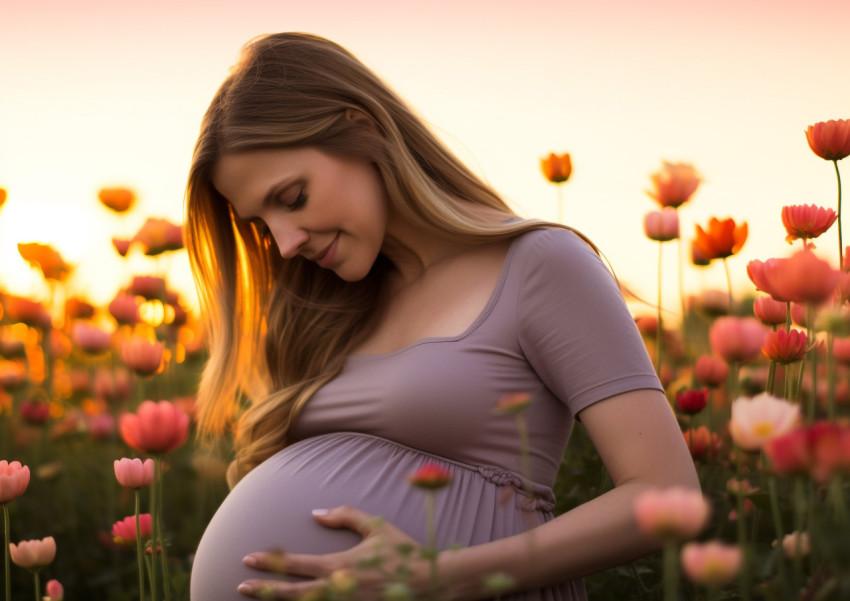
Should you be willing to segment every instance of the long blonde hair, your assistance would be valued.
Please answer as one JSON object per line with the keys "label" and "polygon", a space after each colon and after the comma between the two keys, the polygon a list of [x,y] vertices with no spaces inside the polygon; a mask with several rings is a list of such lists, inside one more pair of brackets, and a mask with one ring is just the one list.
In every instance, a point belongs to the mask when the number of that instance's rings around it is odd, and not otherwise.
{"label": "long blonde hair", "polygon": [[[217,92],[203,120],[188,179],[186,202],[187,246],[207,329],[210,355],[198,392],[200,431],[209,437],[235,426],[236,456],[227,477],[231,485],[260,463],[290,443],[293,422],[313,393],[339,372],[375,305],[389,262],[381,255],[365,279],[350,283],[300,257],[282,259],[271,241],[252,224],[240,220],[212,184],[214,166],[222,154],[269,148],[311,146],[332,154],[365,160],[377,166],[395,212],[419,230],[444,238],[482,244],[506,239],[550,224],[532,219],[498,223],[483,216],[482,206],[507,214],[514,213],[496,193],[461,163],[387,85],[340,45],[310,34],[286,33],[258,37],[245,45],[241,58]],[[352,110],[369,119],[349,119]]]}

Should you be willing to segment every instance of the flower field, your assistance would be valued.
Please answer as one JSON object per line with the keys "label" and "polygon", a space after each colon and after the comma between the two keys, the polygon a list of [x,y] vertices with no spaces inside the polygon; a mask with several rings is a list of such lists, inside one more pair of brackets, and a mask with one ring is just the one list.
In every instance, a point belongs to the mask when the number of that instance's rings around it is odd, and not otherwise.
{"label": "flower field", "polygon": [[[660,376],[700,476],[702,495],[678,489],[650,491],[635,504],[637,526],[658,540],[662,552],[585,579],[590,599],[850,599],[850,254],[841,230],[841,160],[850,154],[850,120],[815,123],[806,134],[815,159],[834,164],[839,202],[821,198],[818,205],[776,207],[786,231],[777,233],[777,255],[791,242],[792,254],[736,265],[734,260],[755,225],[720,216],[693,228],[694,235],[685,241],[677,208],[697,200],[701,176],[691,164],[665,163],[648,181],[650,202],[643,233],[659,245],[658,302],[636,303],[635,321]],[[20,243],[20,257],[42,273],[46,293],[36,299],[4,292],[0,268],[0,505],[4,514],[4,599],[187,599],[192,556],[206,525],[227,492],[225,476],[231,441],[202,445],[193,431],[194,395],[205,359],[204,336],[198,320],[159,273],[130,274],[105,307],[66,292],[74,269],[49,244]],[[555,490],[560,513],[606,491],[612,485],[583,428],[576,426]],[[684,269],[699,269],[718,262],[728,271],[745,269],[753,286],[747,291],[698,291],[661,303],[661,279]],[[183,251],[180,226],[151,217],[132,238],[113,239],[114,250],[124,258],[136,253],[159,258]],[[573,166],[570,155],[551,155],[540,162],[545,177],[557,187],[559,204]],[[121,214],[134,209],[134,192],[112,187],[99,193],[103,209]],[[428,490],[451,484],[441,472],[411,475],[410,484]],[[518,416],[534,400],[522,395],[502,400],[494,409]],[[679,244],[681,264],[672,268],[661,264],[663,244]],[[816,238],[838,229],[838,249],[829,249]],[[349,579],[345,587],[327,592],[332,599],[350,595]],[[8,193],[0,187],[0,212]]]}

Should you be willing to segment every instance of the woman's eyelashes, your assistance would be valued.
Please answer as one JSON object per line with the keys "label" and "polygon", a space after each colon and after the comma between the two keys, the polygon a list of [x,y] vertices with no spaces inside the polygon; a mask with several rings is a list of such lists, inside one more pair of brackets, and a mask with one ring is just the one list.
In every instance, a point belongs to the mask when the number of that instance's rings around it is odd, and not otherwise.
{"label": "woman's eyelashes", "polygon": [[306,193],[303,188],[300,188],[296,197],[293,201],[289,202],[284,202],[285,206],[290,210],[296,210],[302,207],[306,204],[307,198]]}

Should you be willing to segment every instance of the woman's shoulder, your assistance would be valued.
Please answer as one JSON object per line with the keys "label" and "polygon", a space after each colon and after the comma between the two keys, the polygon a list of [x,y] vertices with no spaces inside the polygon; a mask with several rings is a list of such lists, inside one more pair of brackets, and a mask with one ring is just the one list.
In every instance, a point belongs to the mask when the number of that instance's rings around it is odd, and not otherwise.
{"label": "woman's shoulder", "polygon": [[525,232],[516,237],[512,244],[512,251],[515,255],[536,260],[544,259],[550,262],[570,261],[585,256],[599,259],[599,253],[594,244],[582,233],[569,227],[545,226]]}

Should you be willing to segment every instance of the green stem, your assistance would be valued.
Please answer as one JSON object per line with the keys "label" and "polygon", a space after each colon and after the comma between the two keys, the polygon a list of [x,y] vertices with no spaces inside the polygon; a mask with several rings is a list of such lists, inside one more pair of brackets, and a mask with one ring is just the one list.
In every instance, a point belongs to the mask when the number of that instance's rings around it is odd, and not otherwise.
{"label": "green stem", "polygon": [[663,246],[661,242],[658,243],[658,268],[657,311],[656,349],[656,363],[658,376],[661,377],[662,345],[663,334],[662,319],[662,255]]}
{"label": "green stem", "polygon": [[664,601],[677,601],[679,584],[678,545],[674,542],[668,542],[665,546],[663,552],[664,574],[663,572],[664,592]]}
{"label": "green stem", "polygon": [[41,601],[41,591],[40,582],[39,569],[33,570],[35,590],[35,601]]}
{"label": "green stem", "polygon": [[151,486],[150,501],[150,509],[152,526],[151,543],[151,560],[148,564],[149,568],[151,584],[151,601],[157,601],[159,597],[156,554],[157,536],[156,525],[159,512],[157,504],[158,496],[158,491],[161,486],[159,479],[159,470],[158,457],[154,456],[154,478]]}
{"label": "green stem", "polygon": [[435,491],[428,490],[426,496],[426,526],[428,549],[428,554],[430,566],[430,600],[437,601],[438,580],[436,538],[435,517],[436,512]]}
{"label": "green stem", "polygon": [[741,488],[743,479],[743,452],[739,447],[736,451],[736,479],[738,483],[738,487],[736,493],[736,505],[737,519],[736,519],[738,543],[742,551],[743,561],[739,576],[741,599],[745,601],[749,601],[750,597],[749,551],[747,544],[745,516],[744,511],[744,496]]}
{"label": "green stem", "polygon": [[157,507],[156,530],[156,541],[159,547],[158,551],[159,555],[163,578],[164,600],[169,601],[170,597],[170,576],[168,571],[167,554],[166,547],[163,535],[162,521],[163,505],[163,487],[161,458],[158,454],[154,459],[155,463],[155,478],[159,484],[157,488]]}
{"label": "green stem", "polygon": [[828,394],[827,415],[830,420],[835,419],[835,394],[836,378],[834,362],[834,355],[833,350],[834,336],[831,332],[827,334],[827,367],[828,389]]}
{"label": "green stem", "polygon": [[678,277],[679,291],[681,310],[681,320],[683,337],[686,341],[688,336],[684,336],[685,331],[684,327],[686,316],[686,312],[684,291],[683,278],[682,239],[680,235],[677,239],[678,267]]}
{"label": "green stem", "polygon": [[839,169],[837,160],[833,160],[835,170],[837,179],[838,190],[837,214],[839,249],[839,262],[841,271],[844,272],[844,250],[842,236],[841,211],[841,182]]}
{"label": "green stem", "polygon": [[134,490],[135,496],[135,513],[136,535],[136,543],[137,559],[139,575],[139,597],[140,601],[144,601],[145,596],[144,589],[144,567],[143,563],[144,551],[141,535],[140,522],[140,491],[138,488]]}
{"label": "green stem", "polygon": [[840,474],[835,474],[829,484],[829,494],[831,503],[833,506],[833,512],[836,517],[842,532],[846,528],[847,522],[847,512],[843,495],[843,480]]}
{"label": "green stem", "polygon": [[3,503],[4,536],[5,558],[5,595],[6,601],[11,601],[11,587],[10,564],[10,519],[8,505],[7,503]]}
{"label": "green stem", "polygon": [[[767,382],[765,389],[766,394],[774,395],[774,388],[776,368],[776,360],[770,360],[768,373]],[[787,373],[787,366],[785,370]]]}
{"label": "green stem", "polygon": [[727,283],[728,296],[729,304],[729,315],[734,315],[733,306],[733,298],[732,285],[728,263],[727,258],[724,256],[723,261]]}
{"label": "green stem", "polygon": [[729,376],[729,397],[730,401],[734,401],[737,397],[738,392],[739,378],[739,364],[736,362],[732,362]]}
{"label": "green stem", "polygon": [[801,538],[804,530],[804,526],[806,511],[806,495],[804,478],[797,475],[794,479],[793,503],[794,507],[794,527],[797,533],[797,542],[794,557],[794,590],[798,590],[801,585],[803,577],[801,550]]}
{"label": "green stem", "polygon": [[558,216],[558,223],[563,223],[563,197],[562,184],[557,184],[556,187],[557,194]]}
{"label": "green stem", "polygon": [[[768,484],[771,508],[776,536],[779,545],[781,546],[784,536],[784,532],[780,510],[776,478],[774,474],[768,474]],[[781,553],[778,563],[779,578],[783,588],[786,586],[786,581],[785,562]]]}

